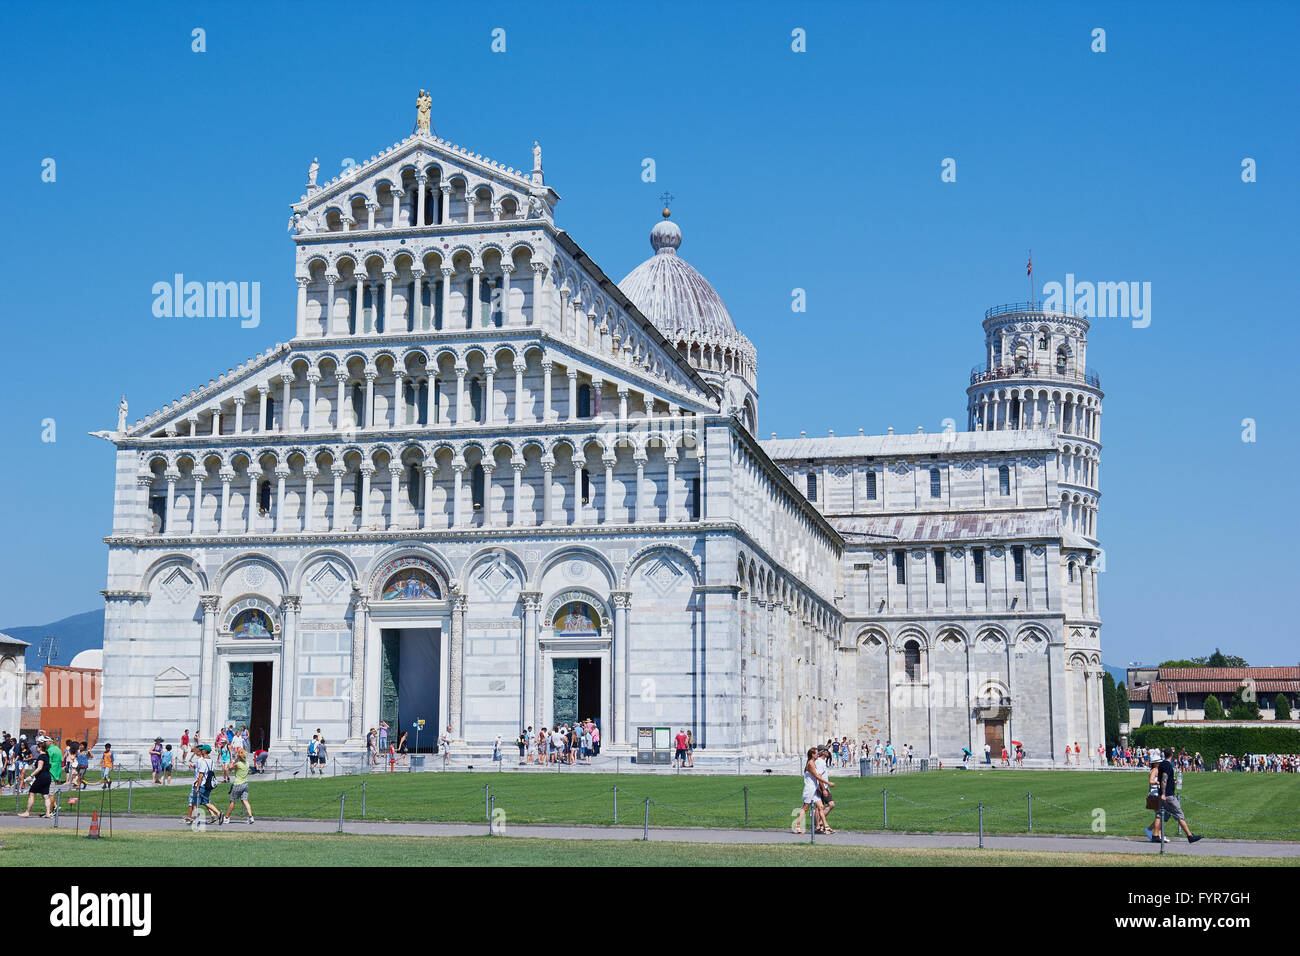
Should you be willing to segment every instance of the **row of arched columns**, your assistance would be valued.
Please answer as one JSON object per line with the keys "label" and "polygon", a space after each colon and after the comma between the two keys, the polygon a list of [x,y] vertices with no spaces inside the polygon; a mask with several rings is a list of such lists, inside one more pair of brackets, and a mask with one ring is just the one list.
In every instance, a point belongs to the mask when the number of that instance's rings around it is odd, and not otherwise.
{"label": "row of arched columns", "polygon": [[1099,441],[1101,405],[1099,396],[1084,392],[1062,391],[1041,387],[1026,386],[1022,387],[991,387],[971,388],[968,424],[971,431],[986,431],[1039,428],[1054,428],[1062,433]]}
{"label": "row of arched columns", "polygon": [[839,637],[844,622],[841,614],[811,593],[805,583],[753,556],[743,553],[737,559],[738,608],[740,616],[740,719],[751,750],[761,753],[801,753],[813,743],[852,732],[853,727],[845,721],[838,693]]}
{"label": "row of arched columns", "polygon": [[506,345],[372,352],[292,354],[260,381],[247,383],[242,393],[227,394],[206,407],[196,408],[185,417],[182,430],[174,421],[154,437],[272,435],[327,432],[453,428],[468,425],[512,425],[562,421],[588,421],[653,430],[657,421],[684,419],[687,409],[564,357],[557,359],[539,347]]}
{"label": "row of arched columns", "polygon": [[641,443],[597,438],[503,441],[490,445],[411,444],[371,449],[355,446],[326,449],[270,449],[259,452],[191,453],[153,457],[139,479],[154,519],[146,530],[162,534],[332,533],[353,531],[439,529],[463,527],[540,527],[569,525],[673,523],[701,519],[704,490],[694,433],[665,432]]}

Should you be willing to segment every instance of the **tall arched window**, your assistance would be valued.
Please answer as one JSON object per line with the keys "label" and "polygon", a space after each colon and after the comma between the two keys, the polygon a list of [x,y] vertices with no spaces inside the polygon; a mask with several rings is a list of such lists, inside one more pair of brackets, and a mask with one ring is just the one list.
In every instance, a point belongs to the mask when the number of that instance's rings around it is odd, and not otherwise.
{"label": "tall arched window", "polygon": [[809,472],[806,477],[806,495],[809,500],[815,500],[817,496],[817,478],[815,473]]}
{"label": "tall arched window", "polygon": [[416,407],[414,411],[414,421],[420,425],[428,425],[428,408],[429,388],[427,380],[421,380],[416,391]]}
{"label": "tall arched window", "polygon": [[360,383],[354,382],[351,389],[352,416],[354,425],[359,428],[363,427],[364,423],[364,391]]}
{"label": "tall arched window", "polygon": [[1056,369],[1058,373],[1065,373],[1067,369],[1067,356],[1064,347],[1058,349],[1056,357]]}
{"label": "tall arched window", "polygon": [[360,513],[362,509],[363,487],[363,477],[359,466],[354,475],[354,513]]}
{"label": "tall arched window", "polygon": [[394,417],[401,423],[399,424],[408,425],[416,423],[414,417],[417,412],[418,384],[409,380],[403,385],[403,407],[400,411],[400,415]]}
{"label": "tall arched window", "polygon": [[485,327],[493,326],[492,313],[492,305],[494,281],[486,276],[481,278],[479,285],[478,325]]}
{"label": "tall arched window", "polygon": [[921,676],[921,659],[919,642],[910,639],[904,646],[904,658],[906,678],[911,681],[919,680]]}
{"label": "tall arched window", "polygon": [[259,484],[258,499],[259,512],[264,515],[269,514],[271,506],[271,484],[269,480],[264,480]]}
{"label": "tall arched window", "polygon": [[482,510],[484,503],[484,490],[485,486],[484,471],[481,464],[476,464],[472,470],[471,487],[473,510]]}
{"label": "tall arched window", "polygon": [[266,402],[266,413],[263,427],[265,431],[270,431],[274,430],[275,411],[275,398],[268,394]]}
{"label": "tall arched window", "polygon": [[592,397],[591,386],[588,384],[581,384],[577,390],[577,401],[578,405],[577,414],[579,418],[590,418],[592,413]]}
{"label": "tall arched window", "polygon": [[929,468],[930,490],[930,498],[941,498],[941,474],[940,469],[936,467]]}
{"label": "tall arched window", "polygon": [[999,484],[999,493],[1002,497],[1010,495],[1009,466],[1003,465],[998,468]]}
{"label": "tall arched window", "polygon": [[588,469],[584,467],[581,471],[581,503],[586,504],[590,503],[591,493],[591,484]]}
{"label": "tall arched window", "polygon": [[413,509],[419,509],[422,486],[420,478],[420,470],[418,464],[412,463],[408,469],[407,484],[408,482],[408,499]]}
{"label": "tall arched window", "polygon": [[877,496],[877,481],[875,469],[869,469],[866,473],[866,492],[868,500],[876,500]]}
{"label": "tall arched window", "polygon": [[471,420],[475,422],[484,422],[483,407],[483,389],[478,377],[471,380],[470,392],[471,412]]}

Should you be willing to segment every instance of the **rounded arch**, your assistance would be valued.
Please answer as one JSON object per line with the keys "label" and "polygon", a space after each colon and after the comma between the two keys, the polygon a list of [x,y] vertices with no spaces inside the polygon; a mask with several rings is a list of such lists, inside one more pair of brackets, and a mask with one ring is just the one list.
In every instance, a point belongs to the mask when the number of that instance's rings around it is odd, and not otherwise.
{"label": "rounded arch", "polygon": [[178,567],[195,575],[200,591],[208,591],[208,578],[202,567],[201,563],[192,556],[184,553],[174,552],[162,556],[149,565],[141,577],[141,591],[149,592],[156,577],[164,571],[171,567]]}
{"label": "rounded arch", "polygon": [[508,564],[515,573],[521,590],[528,579],[526,567],[523,561],[510,549],[496,545],[483,547],[472,553],[463,565],[460,580],[460,586],[462,590],[467,589],[470,577],[474,570],[489,559],[499,559]]}
{"label": "rounded arch", "polygon": [[644,546],[635,552],[626,563],[620,583],[621,589],[627,589],[638,566],[657,553],[662,552],[672,553],[683,561],[690,571],[692,578],[693,586],[698,586],[702,580],[702,573],[697,558],[685,549],[677,545],[661,542]]}
{"label": "rounded arch", "polygon": [[597,567],[605,577],[605,587],[612,590],[619,579],[611,563],[602,553],[591,547],[580,545],[564,545],[551,552],[539,562],[532,585],[536,588],[549,571],[564,561],[576,558],[584,558]]}
{"label": "rounded arch", "polygon": [[285,593],[289,593],[289,578],[285,571],[278,561],[269,555],[261,552],[245,552],[235,556],[226,562],[217,574],[215,582],[215,590],[220,591],[235,571],[247,564],[258,563],[265,565],[278,580],[281,590]]}
{"label": "rounded arch", "polygon": [[355,586],[359,580],[359,571],[353,559],[344,552],[333,548],[318,548],[307,553],[296,565],[293,578],[293,592],[301,595],[307,572],[320,562],[324,560],[335,561],[342,565],[350,576],[351,581]]}
{"label": "rounded arch", "polygon": [[446,560],[430,546],[410,543],[389,548],[374,559],[364,573],[363,593],[374,599],[381,598],[385,585],[399,573],[407,569],[423,571],[430,575],[439,590],[438,600],[448,600],[451,594],[450,577]]}

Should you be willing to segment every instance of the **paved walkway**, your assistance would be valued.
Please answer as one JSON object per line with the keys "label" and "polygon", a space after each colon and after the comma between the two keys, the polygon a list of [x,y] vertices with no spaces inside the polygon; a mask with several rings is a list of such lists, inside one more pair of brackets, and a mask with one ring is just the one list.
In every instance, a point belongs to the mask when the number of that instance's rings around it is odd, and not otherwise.
{"label": "paved walkway", "polygon": [[[985,835],[984,847],[997,850],[1093,853],[1157,854],[1160,848],[1142,839],[1110,836],[1026,835]],[[817,844],[827,845],[890,848],[973,848],[979,844],[976,833],[926,834],[841,831],[833,835],[816,837]],[[649,840],[663,842],[734,844],[788,844],[809,842],[809,836],[774,830],[651,827]],[[1272,857],[1300,859],[1300,843],[1210,839],[1191,845],[1180,837],[1164,847],[1167,855],[1182,856]],[[440,823],[391,823],[345,820],[345,833],[398,836],[487,836],[488,824]],[[514,837],[577,840],[641,840],[642,827],[594,827],[509,824],[501,834]],[[252,826],[240,817],[218,831],[229,832],[334,833],[338,828],[337,820],[259,820]],[[114,830],[180,832],[185,829],[178,817],[121,815],[113,817]],[[35,817],[22,819],[7,813],[0,817],[0,832],[7,828],[48,829],[52,822]],[[72,829],[76,819],[65,814],[60,821],[60,829]]]}

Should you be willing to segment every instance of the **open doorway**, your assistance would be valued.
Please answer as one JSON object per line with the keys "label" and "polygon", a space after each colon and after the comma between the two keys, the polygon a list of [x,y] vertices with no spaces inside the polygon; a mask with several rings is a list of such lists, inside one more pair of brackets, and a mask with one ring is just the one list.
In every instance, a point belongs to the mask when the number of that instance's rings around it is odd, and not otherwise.
{"label": "open doorway", "polygon": [[253,749],[270,749],[272,742],[272,713],[273,661],[255,661],[251,662],[231,662],[227,714],[227,724],[233,724],[237,731],[247,725],[249,732],[249,742]]}

